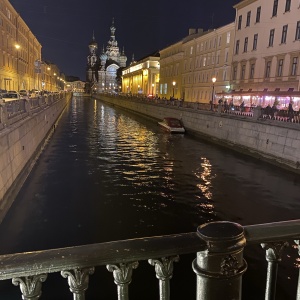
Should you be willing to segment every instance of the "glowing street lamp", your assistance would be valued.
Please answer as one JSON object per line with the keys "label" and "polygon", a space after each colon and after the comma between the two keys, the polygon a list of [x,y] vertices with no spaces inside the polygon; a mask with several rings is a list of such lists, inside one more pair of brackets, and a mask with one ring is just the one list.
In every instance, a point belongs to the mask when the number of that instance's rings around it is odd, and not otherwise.
{"label": "glowing street lamp", "polygon": [[19,50],[21,46],[18,44],[16,44],[15,47],[17,51],[17,70],[18,84],[18,92],[20,88],[19,85]]}
{"label": "glowing street lamp", "polygon": [[214,101],[214,85],[216,81],[216,77],[212,77],[212,84],[213,82],[212,89],[212,104]]}
{"label": "glowing street lamp", "polygon": [[173,88],[173,99],[174,97],[174,91],[176,83],[175,81],[172,82]]}

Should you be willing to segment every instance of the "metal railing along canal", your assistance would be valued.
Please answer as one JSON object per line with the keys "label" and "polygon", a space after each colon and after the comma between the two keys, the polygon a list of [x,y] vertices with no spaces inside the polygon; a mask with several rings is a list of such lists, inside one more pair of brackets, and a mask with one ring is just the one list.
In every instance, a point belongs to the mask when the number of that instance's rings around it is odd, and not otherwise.
{"label": "metal railing along canal", "polygon": [[[106,266],[107,270],[112,273],[114,281],[117,286],[118,300],[129,300],[129,285],[132,279],[132,274],[141,261],[148,261],[154,268],[153,275],[157,276],[159,287],[159,299],[164,300],[172,299],[170,283],[176,263],[181,255],[195,253],[195,258],[191,267],[197,279],[196,294],[196,300],[241,299],[242,295],[241,286],[242,278],[248,267],[243,255],[244,248],[252,244],[259,244],[265,249],[268,266],[265,294],[265,299],[275,299],[277,274],[279,264],[283,253],[290,242],[295,243],[299,253],[300,220],[292,220],[283,222],[271,223],[248,226],[242,226],[236,223],[222,221],[203,224],[194,232],[180,234],[133,239],[48,250],[4,255],[0,255],[0,280],[11,280],[14,285],[19,286],[22,294],[22,300],[39,299],[42,292],[42,285],[46,280],[49,274],[60,272],[63,278],[66,278],[74,299],[81,300],[85,299],[85,293],[89,285],[89,276],[96,272],[98,268]],[[300,299],[299,284],[296,299]]]}

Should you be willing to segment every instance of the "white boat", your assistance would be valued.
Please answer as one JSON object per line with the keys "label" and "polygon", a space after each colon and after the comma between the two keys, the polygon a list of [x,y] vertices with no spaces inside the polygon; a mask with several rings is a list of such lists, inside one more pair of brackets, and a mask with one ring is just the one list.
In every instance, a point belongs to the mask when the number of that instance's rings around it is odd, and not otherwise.
{"label": "white boat", "polygon": [[158,122],[158,124],[168,131],[172,133],[184,133],[185,131],[185,129],[182,123],[179,119],[171,117],[165,117],[162,121]]}

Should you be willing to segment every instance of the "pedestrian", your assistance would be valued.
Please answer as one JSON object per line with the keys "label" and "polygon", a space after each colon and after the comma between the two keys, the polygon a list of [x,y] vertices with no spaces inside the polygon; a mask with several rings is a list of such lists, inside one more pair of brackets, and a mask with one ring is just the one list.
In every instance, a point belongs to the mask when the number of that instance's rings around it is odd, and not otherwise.
{"label": "pedestrian", "polygon": [[241,104],[240,105],[240,109],[242,113],[244,111],[244,107],[245,105],[243,100]]}
{"label": "pedestrian", "polygon": [[271,119],[275,119],[275,117],[277,114],[278,110],[275,104],[275,103],[274,101],[271,111]]}
{"label": "pedestrian", "polygon": [[268,105],[265,109],[265,114],[267,119],[271,119],[272,109],[269,103]]}
{"label": "pedestrian", "polygon": [[213,101],[211,99],[209,103],[210,103],[210,111],[213,111]]}
{"label": "pedestrian", "polygon": [[292,103],[291,100],[288,106],[288,116],[290,121],[292,121],[294,114],[293,105],[292,107]]}
{"label": "pedestrian", "polygon": [[229,112],[229,107],[227,99],[225,99],[224,104],[224,112],[227,113]]}

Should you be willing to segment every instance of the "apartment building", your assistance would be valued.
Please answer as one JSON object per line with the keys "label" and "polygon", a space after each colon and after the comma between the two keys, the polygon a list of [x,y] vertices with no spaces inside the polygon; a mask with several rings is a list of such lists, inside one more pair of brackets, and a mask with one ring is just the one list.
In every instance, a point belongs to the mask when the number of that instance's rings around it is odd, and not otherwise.
{"label": "apartment building", "polygon": [[160,78],[158,95],[162,98],[168,98],[166,99],[175,98],[180,99],[184,97],[182,87],[182,76],[183,68],[182,70],[183,60],[183,55],[184,55],[182,47],[182,41],[173,44],[165,48],[160,51]]}
{"label": "apartment building", "polygon": [[230,87],[231,66],[232,56],[232,49],[234,41],[234,22],[227,25],[213,30],[211,30],[204,32],[201,30],[197,32],[198,36],[192,35],[183,40],[182,47],[184,55],[183,60],[182,85],[184,100],[191,102],[208,102],[212,99],[214,102],[214,95],[216,92],[227,91]]}
{"label": "apartment building", "polygon": [[[271,96],[270,101],[278,100],[285,107],[291,99],[294,103],[299,101],[298,97],[300,73],[300,0],[244,0],[234,6],[236,10],[235,31],[235,39],[233,53],[231,90],[240,91],[241,95],[247,91],[250,97],[251,103],[258,104],[257,100],[261,101],[264,95],[263,101],[269,102],[266,97]],[[251,96],[260,91],[265,92],[255,99]]]}
{"label": "apartment building", "polygon": [[0,0],[0,50],[1,54],[0,61],[0,89],[15,90],[37,88],[41,87],[41,77],[40,72],[41,52],[42,46],[21,17],[15,10],[8,0]]}

